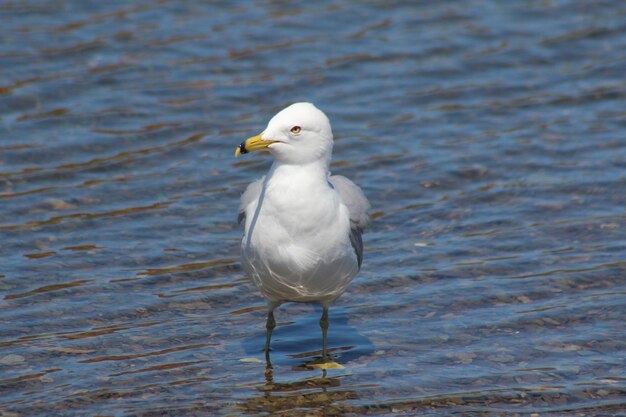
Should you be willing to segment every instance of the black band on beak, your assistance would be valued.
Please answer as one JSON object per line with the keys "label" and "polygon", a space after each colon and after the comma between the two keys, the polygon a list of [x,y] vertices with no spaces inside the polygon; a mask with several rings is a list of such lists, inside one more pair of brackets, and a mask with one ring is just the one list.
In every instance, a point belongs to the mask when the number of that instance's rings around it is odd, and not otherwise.
{"label": "black band on beak", "polygon": [[241,154],[245,154],[249,152],[248,151],[245,146],[245,142],[243,142],[239,145],[239,149]]}

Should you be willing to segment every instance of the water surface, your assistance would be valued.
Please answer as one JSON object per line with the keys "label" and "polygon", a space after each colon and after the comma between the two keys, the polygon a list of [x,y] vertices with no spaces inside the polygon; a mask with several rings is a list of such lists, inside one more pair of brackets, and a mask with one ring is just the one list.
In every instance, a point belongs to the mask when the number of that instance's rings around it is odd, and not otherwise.
{"label": "water surface", "polygon": [[[168,1],[92,2],[43,0],[0,2],[0,411],[9,416],[354,415],[618,415],[626,410],[625,321],[626,305],[626,3],[611,1],[292,2],[230,2],[226,5]],[[336,138],[333,172],[350,177],[362,187],[372,203],[373,226],[364,237],[366,252],[361,274],[331,309],[330,348],[343,369],[327,372],[306,367],[320,352],[319,309],[309,305],[287,304],[278,311],[271,373],[266,373],[263,352],[265,303],[241,270],[238,259],[241,228],[235,223],[238,198],[248,183],[262,175],[271,164],[268,155],[231,156],[241,139],[260,132],[273,114],[291,102],[313,101],[330,116]]]}

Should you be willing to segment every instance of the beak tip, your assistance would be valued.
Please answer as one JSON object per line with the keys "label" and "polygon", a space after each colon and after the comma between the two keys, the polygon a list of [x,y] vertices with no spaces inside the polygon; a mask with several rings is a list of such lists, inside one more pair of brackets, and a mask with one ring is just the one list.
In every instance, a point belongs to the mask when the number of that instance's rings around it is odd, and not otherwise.
{"label": "beak tip", "polygon": [[235,157],[237,157],[241,155],[241,154],[245,154],[249,152],[248,151],[245,146],[245,142],[243,142],[236,148],[235,153]]}

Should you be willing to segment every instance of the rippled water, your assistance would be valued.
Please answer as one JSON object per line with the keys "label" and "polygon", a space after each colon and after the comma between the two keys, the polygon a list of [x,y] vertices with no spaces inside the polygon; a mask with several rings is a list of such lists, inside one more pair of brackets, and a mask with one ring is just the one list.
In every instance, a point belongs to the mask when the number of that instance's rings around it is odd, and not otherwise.
{"label": "rippled water", "polygon": [[[154,416],[167,415],[449,415],[618,415],[626,410],[626,231],[626,2],[579,1],[323,2],[230,2],[226,5],[168,1],[94,2],[45,0],[0,2],[0,409],[3,416],[60,415]],[[369,196],[375,221],[365,239],[364,269],[331,310],[330,346],[343,370],[308,369],[305,364],[320,353],[319,309],[311,305],[287,304],[278,311],[272,356],[274,371],[266,374],[263,354],[265,303],[238,265],[240,230],[234,218],[240,192],[270,166],[267,154],[232,159],[233,148],[245,137],[259,132],[278,109],[298,100],[313,101],[330,116],[336,136],[333,172],[353,178]]]}

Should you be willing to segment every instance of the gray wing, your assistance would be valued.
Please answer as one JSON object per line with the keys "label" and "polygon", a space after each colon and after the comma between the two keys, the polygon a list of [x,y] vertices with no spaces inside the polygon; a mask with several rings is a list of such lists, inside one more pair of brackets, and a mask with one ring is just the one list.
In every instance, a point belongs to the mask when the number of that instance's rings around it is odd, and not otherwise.
{"label": "gray wing", "polygon": [[245,219],[246,215],[246,210],[249,205],[254,201],[258,199],[262,190],[263,180],[264,182],[265,177],[263,177],[249,184],[244,193],[242,194],[238,211],[238,215],[237,222],[240,223]]}
{"label": "gray wing", "polygon": [[334,189],[339,193],[341,201],[349,210],[351,228],[350,239],[351,243],[355,251],[357,258],[359,267],[361,266],[363,255],[363,251],[362,234],[364,229],[368,226],[370,219],[367,212],[371,206],[360,188],[344,176],[329,176],[329,182]]}

